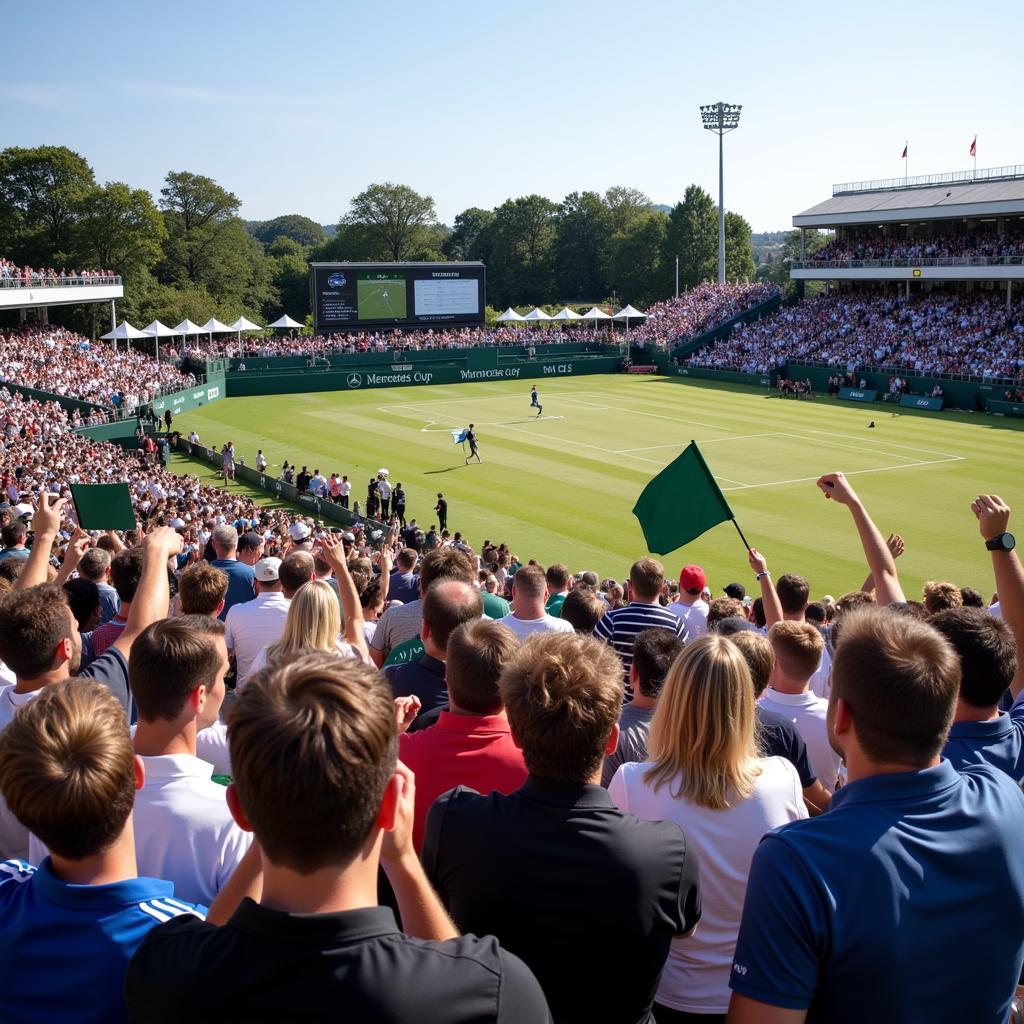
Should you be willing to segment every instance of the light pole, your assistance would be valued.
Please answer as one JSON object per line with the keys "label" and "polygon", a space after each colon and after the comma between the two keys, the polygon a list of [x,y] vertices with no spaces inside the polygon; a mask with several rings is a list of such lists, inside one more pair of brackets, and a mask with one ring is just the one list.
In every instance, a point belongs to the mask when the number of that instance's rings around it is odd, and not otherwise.
{"label": "light pole", "polygon": [[720,102],[700,107],[703,126],[706,130],[716,132],[719,136],[719,208],[718,231],[718,284],[725,284],[725,243],[724,210],[723,135],[739,126],[741,106]]}

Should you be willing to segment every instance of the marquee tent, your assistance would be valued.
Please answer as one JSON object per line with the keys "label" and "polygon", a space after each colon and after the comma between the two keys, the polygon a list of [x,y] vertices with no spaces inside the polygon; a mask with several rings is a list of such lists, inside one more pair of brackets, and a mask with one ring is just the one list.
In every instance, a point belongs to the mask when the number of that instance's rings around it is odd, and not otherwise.
{"label": "marquee tent", "polygon": [[598,320],[611,320],[610,315],[606,313],[598,307],[594,306],[588,311],[582,315],[582,319],[588,319],[594,321],[594,333],[596,334]]}
{"label": "marquee tent", "polygon": [[155,353],[157,361],[159,362],[159,341],[160,337],[170,337],[176,335],[175,331],[158,320],[155,320],[143,330],[146,335],[154,338],[155,342]]}
{"label": "marquee tent", "polygon": [[282,317],[268,325],[270,328],[289,329],[298,329],[304,327],[304,324],[295,320],[285,313]]}
{"label": "marquee tent", "polygon": [[212,335],[214,333],[234,333],[235,329],[231,326],[224,324],[215,318],[211,318],[207,323],[202,326],[202,332]]}
{"label": "marquee tent", "polygon": [[581,315],[572,310],[567,307],[562,307],[564,308],[554,315],[551,319],[558,321],[566,321],[584,319]]}
{"label": "marquee tent", "polygon": [[128,340],[148,337],[149,335],[144,331],[137,329],[126,320],[123,320],[116,328],[100,337],[104,340],[113,340],[115,343],[115,350],[117,341],[121,339]]}
{"label": "marquee tent", "polygon": [[511,306],[508,309],[496,318],[498,322],[523,321],[524,317],[516,312]]}
{"label": "marquee tent", "polygon": [[630,319],[641,319],[646,318],[646,314],[638,310],[631,305],[627,305],[616,313],[612,319],[619,321],[625,320],[627,335],[629,328],[629,323]]}
{"label": "marquee tent", "polygon": [[532,322],[541,321],[549,321],[553,318],[538,307],[536,307],[521,318],[524,320]]}

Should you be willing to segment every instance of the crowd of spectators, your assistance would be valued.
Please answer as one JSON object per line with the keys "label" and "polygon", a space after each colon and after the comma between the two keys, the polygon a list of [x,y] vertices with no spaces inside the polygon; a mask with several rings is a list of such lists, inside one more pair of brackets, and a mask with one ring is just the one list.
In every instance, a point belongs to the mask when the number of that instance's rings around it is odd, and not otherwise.
{"label": "crowd of spectators", "polygon": [[859,368],[882,367],[923,374],[940,373],[1014,379],[1024,374],[1024,300],[1017,300],[1008,311],[1003,292],[963,293],[935,290],[907,298],[892,292],[837,292],[811,299],[749,324],[737,326],[730,335],[689,356],[690,365],[766,374],[788,362],[820,363],[853,371]]}
{"label": "crowd of spectators", "polygon": [[837,238],[804,257],[806,261],[817,262],[827,261],[844,262],[855,260],[898,260],[982,258],[995,261],[1024,257],[1024,232],[1004,232],[996,234],[975,232],[938,234],[929,237],[900,239],[867,236]]}
{"label": "crowd of spectators", "polygon": [[131,411],[148,403],[160,393],[189,388],[197,382],[192,373],[184,373],[172,362],[157,360],[137,350],[105,343],[92,343],[86,338],[66,328],[41,325],[26,325],[18,328],[0,328],[0,380],[96,404],[114,412]]}
{"label": "crowd of spectators", "polygon": [[65,284],[96,284],[113,283],[117,276],[114,271],[97,269],[67,269],[62,267],[59,271],[51,268],[36,268],[29,266],[20,266],[10,260],[0,257],[0,285],[7,283],[12,286],[24,287],[49,285],[54,286]]}

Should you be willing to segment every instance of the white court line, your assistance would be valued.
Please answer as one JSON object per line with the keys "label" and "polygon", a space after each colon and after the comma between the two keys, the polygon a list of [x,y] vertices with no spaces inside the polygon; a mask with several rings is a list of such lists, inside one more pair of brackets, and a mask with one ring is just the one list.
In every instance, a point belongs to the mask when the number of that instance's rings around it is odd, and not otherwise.
{"label": "white court line", "polygon": [[[597,451],[607,455],[622,454],[605,448],[556,436],[543,434],[522,428],[507,425],[507,430],[525,433],[533,437],[541,437],[564,444],[567,443]],[[658,460],[648,459],[634,455],[628,455],[627,457],[653,464],[663,468],[663,463]]]}
{"label": "white court line", "polygon": [[565,397],[564,401],[580,406],[604,411],[617,410],[637,416],[642,416],[698,426],[707,429],[711,429],[727,433],[730,428],[724,428],[702,421],[697,421],[634,409],[623,405],[597,405],[590,403],[580,402],[574,398]]}
{"label": "white court line", "polygon": [[[846,476],[885,472],[948,463],[954,461],[963,461],[963,457],[955,457],[942,459],[925,461],[909,464],[902,464],[894,466],[851,471],[845,474]],[[773,481],[751,485],[742,485],[742,487],[730,487],[722,488],[723,491],[730,491],[742,489],[754,489],[798,483],[816,481],[820,478],[818,475],[808,477],[777,481]]]}
{"label": "white court line", "polygon": [[[700,444],[734,441],[735,440],[777,436],[777,432],[768,432],[715,438],[701,439]],[[617,454],[626,454],[634,452],[663,449],[661,448],[674,448],[685,447],[689,441],[679,442],[624,450],[620,450]]]}
{"label": "white court line", "polygon": [[848,445],[825,438],[814,438],[792,433],[780,433],[779,435],[813,443],[822,444],[842,449],[884,457],[895,458],[907,463],[917,464],[919,460],[915,460],[897,453],[853,446]]}
{"label": "white court line", "polygon": [[[929,454],[945,456],[949,460],[963,460],[965,457],[952,454],[894,442],[887,441],[879,437],[877,440],[873,437],[872,442],[919,452],[923,452]],[[832,431],[825,431],[807,428],[805,432],[811,434],[823,434],[831,436],[844,437],[850,439],[863,440],[856,435],[851,435],[839,433]]]}

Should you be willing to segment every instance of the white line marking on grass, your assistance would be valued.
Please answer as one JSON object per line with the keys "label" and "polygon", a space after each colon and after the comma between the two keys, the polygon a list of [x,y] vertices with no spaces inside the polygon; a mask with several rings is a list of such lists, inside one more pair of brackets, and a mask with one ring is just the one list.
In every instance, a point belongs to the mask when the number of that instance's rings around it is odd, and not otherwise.
{"label": "white line marking on grass", "polygon": [[727,433],[730,428],[724,428],[702,421],[698,421],[639,410],[618,404],[614,405],[599,405],[579,401],[574,397],[566,397],[564,401],[578,406],[606,411],[618,411],[637,416],[642,416],[698,426],[709,429]]}
{"label": "white line marking on grass", "polygon": [[[771,432],[767,433],[756,433],[752,434],[703,439],[698,443],[703,444],[733,441],[743,439],[777,436],[777,433]],[[685,448],[689,443],[689,441],[671,443],[624,450],[620,450],[617,454],[626,454],[634,452],[663,449],[664,448]]]}
{"label": "white line marking on grass", "polygon": [[[541,437],[564,444],[569,444],[600,452],[606,455],[623,454],[605,448],[552,435],[548,435],[509,425],[506,429],[524,433],[534,437]],[[627,455],[627,457],[653,464],[664,469],[664,464],[660,461],[646,458],[635,455]]]}
{"label": "white line marking on grass", "polygon": [[[860,475],[893,471],[948,463],[954,461],[964,461],[964,457],[953,457],[885,467],[848,471],[845,475]],[[742,489],[754,489],[806,482],[817,481],[819,476],[802,477],[778,481],[771,481],[754,485],[747,484],[740,487],[730,487],[722,488],[723,491],[730,491]]]}
{"label": "white line marking on grass", "polygon": [[853,446],[827,438],[817,438],[791,433],[782,433],[778,436],[783,436],[808,442],[822,444],[841,449],[902,460],[903,462],[917,464],[918,460],[892,452],[883,451],[876,449]]}
{"label": "white line marking on grass", "polygon": [[[880,437],[873,437],[871,442],[925,453],[943,456],[949,460],[963,459],[964,457],[930,449],[887,441]],[[858,440],[864,440],[856,435],[843,434],[832,431],[825,431],[807,428],[804,433],[815,434],[824,434],[830,436],[835,436]]]}
{"label": "white line marking on grass", "polygon": [[[541,417],[527,417],[523,419],[515,421],[504,421],[486,422],[482,421],[479,425],[483,427],[496,426],[510,426],[515,423],[528,422],[536,422],[542,420],[564,420],[565,416],[543,416]],[[456,430],[460,429],[457,425],[450,427],[440,427],[436,426],[437,421],[429,421],[427,425],[421,428],[419,432],[429,432],[448,433],[452,430]]]}

